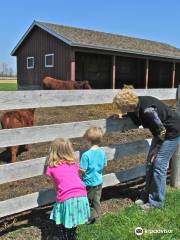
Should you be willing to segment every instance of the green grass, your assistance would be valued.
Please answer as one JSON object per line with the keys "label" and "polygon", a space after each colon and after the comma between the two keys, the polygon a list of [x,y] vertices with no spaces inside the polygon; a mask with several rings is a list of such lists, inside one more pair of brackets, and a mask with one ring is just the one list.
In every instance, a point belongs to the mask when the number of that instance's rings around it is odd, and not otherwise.
{"label": "green grass", "polygon": [[[79,240],[134,240],[138,239],[167,240],[180,240],[180,191],[178,190],[168,188],[165,205],[164,209],[152,209],[149,213],[145,213],[138,207],[134,205],[131,207],[125,209],[118,213],[114,214],[107,214],[102,217],[102,221],[101,225],[84,225],[79,228]],[[164,229],[173,231],[173,233],[164,234],[154,233],[146,233],[140,236],[135,235],[135,227],[141,227],[145,230],[162,230]]]}
{"label": "green grass", "polygon": [[[78,240],[143,240],[180,240],[180,190],[172,189],[168,187],[165,205],[163,209],[152,209],[149,213],[145,213],[138,207],[133,204],[132,206],[114,214],[105,214],[102,218],[102,223],[99,225],[83,225],[79,227],[78,232]],[[27,227],[19,226],[18,230],[12,231],[8,233],[4,236],[0,237],[3,240],[38,240],[42,239],[42,235],[41,231],[51,227],[46,224],[41,226],[31,224]],[[141,227],[148,230],[161,230],[165,229],[174,231],[172,233],[166,234],[152,233],[154,234],[146,233],[141,236],[135,236],[135,227]]]}
{"label": "green grass", "polygon": [[0,83],[0,91],[12,91],[17,90],[17,84],[15,83]]}

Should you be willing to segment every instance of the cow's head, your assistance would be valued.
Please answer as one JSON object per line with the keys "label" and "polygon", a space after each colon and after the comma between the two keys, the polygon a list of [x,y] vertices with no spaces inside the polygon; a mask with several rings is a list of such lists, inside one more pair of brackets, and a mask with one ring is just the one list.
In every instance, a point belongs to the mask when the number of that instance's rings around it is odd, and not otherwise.
{"label": "cow's head", "polygon": [[47,76],[42,80],[43,89],[46,90],[51,90],[52,89],[52,85],[55,79],[51,77]]}

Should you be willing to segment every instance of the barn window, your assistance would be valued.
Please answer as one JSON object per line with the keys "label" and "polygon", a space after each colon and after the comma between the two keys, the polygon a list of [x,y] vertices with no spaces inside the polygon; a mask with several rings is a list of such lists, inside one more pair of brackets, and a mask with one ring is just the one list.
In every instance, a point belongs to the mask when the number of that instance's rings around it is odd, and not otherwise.
{"label": "barn window", "polygon": [[33,69],[34,67],[34,57],[27,57],[27,69]]}
{"label": "barn window", "polygon": [[45,57],[45,67],[54,67],[54,54],[46,54]]}

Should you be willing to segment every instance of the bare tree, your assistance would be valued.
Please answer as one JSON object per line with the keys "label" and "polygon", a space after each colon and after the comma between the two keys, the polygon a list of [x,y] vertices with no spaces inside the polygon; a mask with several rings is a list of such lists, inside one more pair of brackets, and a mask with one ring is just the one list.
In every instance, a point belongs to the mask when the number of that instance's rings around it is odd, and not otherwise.
{"label": "bare tree", "polygon": [[14,72],[12,67],[9,67],[9,75],[10,77],[14,76]]}
{"label": "bare tree", "polygon": [[4,76],[8,76],[8,64],[4,62],[3,65],[3,70]]}
{"label": "bare tree", "polygon": [[13,68],[8,65],[9,64],[5,62],[1,62],[0,65],[0,77],[6,77],[10,76],[11,77],[15,75]]}

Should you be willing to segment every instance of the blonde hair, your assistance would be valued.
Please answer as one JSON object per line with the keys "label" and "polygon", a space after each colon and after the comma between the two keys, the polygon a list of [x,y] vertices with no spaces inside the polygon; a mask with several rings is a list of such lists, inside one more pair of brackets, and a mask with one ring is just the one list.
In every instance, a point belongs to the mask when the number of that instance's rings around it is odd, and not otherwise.
{"label": "blonde hair", "polygon": [[132,89],[122,89],[122,90],[118,92],[116,96],[114,97],[113,102],[114,103],[115,103],[119,110],[123,112],[134,111],[138,104],[139,100],[138,96],[134,93]]}
{"label": "blonde hair", "polygon": [[58,138],[52,142],[49,150],[49,154],[47,158],[46,165],[51,167],[55,167],[63,163],[73,164],[74,163],[78,162],[78,160],[75,155],[75,153],[72,146],[71,142],[68,139]]}
{"label": "blonde hair", "polygon": [[99,144],[102,140],[104,134],[102,129],[98,127],[91,127],[85,132],[84,137],[85,138],[89,141],[92,143],[90,144]]}
{"label": "blonde hair", "polygon": [[123,84],[123,89],[134,89],[134,86],[132,85],[127,84]]}

